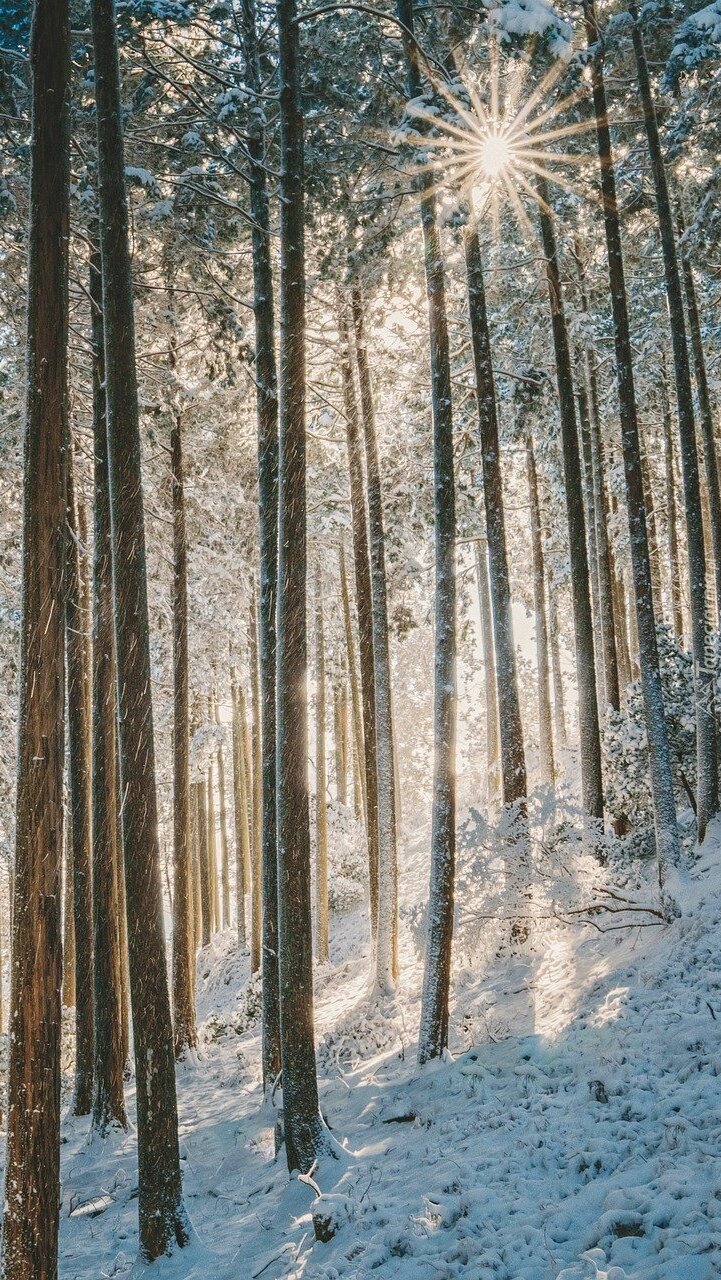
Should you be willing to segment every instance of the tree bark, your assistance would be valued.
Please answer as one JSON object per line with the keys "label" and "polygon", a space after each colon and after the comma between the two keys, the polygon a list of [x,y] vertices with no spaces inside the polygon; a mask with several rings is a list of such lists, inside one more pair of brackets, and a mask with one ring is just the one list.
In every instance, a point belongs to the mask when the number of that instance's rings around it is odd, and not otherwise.
{"label": "tree bark", "polygon": [[[215,801],[215,781],[214,752],[211,748],[209,759],[207,781],[208,860],[210,897],[210,926],[211,936],[218,931],[220,924],[220,909],[217,862],[217,831]],[[208,697],[208,716],[209,724],[214,724],[212,697]]]}
{"label": "tree bark", "polygon": [[506,542],[502,476],[495,390],[480,244],[477,231],[467,228],[464,237],[469,313],[474,360],[481,449],[493,634],[498,704],[502,789],[504,804],[509,805],[525,799],[527,792],[527,779],[523,732],[519,700]]}
{"label": "tree bark", "polygon": [[604,817],[599,723],[595,668],[593,622],[591,606],[581,470],[568,336],[563,304],[557,246],[546,178],[538,178],[540,228],[545,258],[552,322],[559,400],[562,446],[571,564],[571,578],[577,674],[583,807],[590,816],[600,821]]}
{"label": "tree bark", "polygon": [[155,778],[145,544],[135,344],[116,25],[113,0],[91,0],[98,135],[98,171],[105,330],[105,352],[116,653],[119,712],[119,755],[123,801],[122,818],[137,1100],[140,1254],[148,1262],[188,1242],[191,1231],[183,1203],[179,1158],[173,1035],[166,969]]}
{"label": "tree bark", "polygon": [[385,556],[385,538],[382,494],[371,374],[364,328],[363,301],[359,282],[355,280],[351,292],[351,301],[363,425],[367,483],[372,605],[377,773],[379,887],[378,892],[378,933],[376,945],[376,982],[380,990],[389,990],[398,974],[396,796],[394,763],[395,758]]}
{"label": "tree bark", "polygon": [[475,545],[476,576],[478,589],[484,671],[487,770],[487,801],[489,808],[495,810],[500,800],[500,761],[499,724],[496,668],[493,639],[493,627],[488,570],[487,539],[481,538]]}
{"label": "tree bark", "polygon": [[676,498],[676,478],[673,435],[665,366],[661,370],[660,389],[664,439],[665,488],[668,547],[670,595],[674,632],[679,641],[683,644],[683,612],[681,592],[681,571],[678,541]]}
{"label": "tree bark", "polygon": [[536,627],[536,646],[539,728],[539,753],[540,777],[542,785],[552,787],[555,779],[555,768],[551,711],[548,639],[545,599],[545,574],[540,507],[534,448],[532,438],[529,434],[526,439],[526,458],[530,505],[534,599],[534,611]]}
{"label": "tree bark", "polygon": [[345,308],[339,308],[340,361],[346,432],[351,502],[352,532],[358,627],[363,734],[366,823],[368,847],[371,920],[372,935],[377,944],[379,897],[379,863],[378,756],[376,714],[376,669],[374,649],[374,618],[365,488],[359,418],[351,360],[348,324]]}
{"label": "tree bark", "polygon": [[202,777],[195,783],[200,873],[201,933],[201,947],[209,945],[211,937],[211,922],[212,912],[208,836],[207,779]]}
{"label": "tree bark", "polygon": [[[275,623],[277,592],[278,518],[278,406],[270,226],[265,159],[264,114],[260,111],[251,114],[247,143],[250,160],[250,204],[254,222],[252,238],[256,348],[255,368],[257,393],[260,568],[259,643],[262,716],[262,783],[263,805],[262,828],[263,909],[262,942],[263,1037],[262,1057],[263,1079],[266,1085],[277,1077],[280,1067],[280,1032],[278,958],[277,848],[276,829],[276,722]],[[263,90],[259,61],[255,1],[244,0],[242,12],[247,85],[259,96]]]}
{"label": "tree bark", "polygon": [[[221,870],[222,926],[224,930],[231,927],[230,887],[230,866],[226,780],[224,755],[222,741],[219,741],[217,751],[219,806],[219,822],[221,849]],[[221,721],[217,697],[214,696],[213,702],[214,708],[214,720],[216,727],[221,728]]]}
{"label": "tree bark", "polygon": [[708,821],[717,812],[719,800],[715,716],[715,654],[710,636],[706,594],[706,562],[703,535],[699,474],[689,357],[671,206],[643,40],[635,6],[628,6],[633,20],[632,31],[640,94],[653,176],[664,265],[674,363],[686,518],[692,648],[693,652],[697,750],[697,778],[696,797],[698,842],[703,842]]}
{"label": "tree bark", "polygon": [[558,588],[556,583],[549,577],[548,588],[550,644],[553,681],[554,715],[557,748],[565,750],[567,746],[567,734],[564,690],[560,656],[560,637],[558,613],[555,593]]}
{"label": "tree bark", "polygon": [[234,802],[236,861],[236,899],[238,942],[240,947],[246,947],[247,941],[245,910],[245,899],[250,890],[251,867],[250,862],[250,840],[248,798],[247,764],[245,754],[245,719],[244,698],[241,704],[242,692],[237,681],[237,674],[234,669],[232,676],[233,721],[232,726],[233,744]]}
{"label": "tree bark", "polygon": [[82,607],[80,552],[72,452],[69,448],[67,480],[68,517],[66,575],[66,640],[68,695],[68,760],[71,846],[72,892],[74,923],[73,935],[75,975],[75,1081],[72,1108],[75,1115],[87,1115],[91,1111],[93,1088],[93,972],[91,830],[91,752],[90,719],[87,695],[88,681],[86,667],[88,652],[86,637],[88,618]]}
{"label": "tree bark", "polygon": [[279,462],[279,529],[277,638],[276,667],[277,693],[277,809],[280,1014],[285,1145],[289,1170],[308,1172],[329,1145],[319,1108],[314,1040],[308,779],[306,591],[306,529],[304,151],[299,35],[295,0],[277,0],[280,95],[280,204],[281,210]]}
{"label": "tree bark", "polygon": [[26,413],[24,455],[23,559],[16,829],[8,1071],[8,1108],[1,1274],[9,1280],[56,1280],[59,1202],[60,1064],[62,958],[60,903],[63,836],[64,708],[64,583],[66,493],[69,185],[69,29],[67,0],[35,0],[31,29],[32,119],[30,164]]}
{"label": "tree bark", "polygon": [[175,1057],[180,1059],[197,1044],[194,1002],[194,943],[191,919],[190,808],[189,753],[190,748],[187,551],[181,419],[179,407],[174,405],[171,448],[173,531],[173,758],[174,796],[173,819],[174,853],[173,942],[172,967]]}
{"label": "tree bark", "polygon": [[364,760],[363,723],[356,658],[344,548],[342,543],[339,549],[339,569],[344,627],[351,694],[351,706],[354,749],[351,753],[353,758],[354,805],[356,816],[361,818],[367,827],[367,811],[365,785],[365,773],[360,763]]}
{"label": "tree bark", "polygon": [[325,700],[326,696],[323,602],[321,569],[319,562],[316,566],[315,579],[316,717],[315,765],[316,779],[316,951],[319,962],[326,963],[329,957],[328,916],[328,831],[326,797],[327,780],[326,768]]}
{"label": "tree bark", "polygon": [[252,958],[251,968],[254,973],[261,965],[262,933],[262,812],[263,808],[262,791],[262,754],[260,689],[258,659],[258,634],[256,616],[255,589],[253,585],[252,590],[249,615],[249,656],[251,699],[251,735],[250,758],[252,762],[252,785],[250,803],[252,838],[251,842],[252,858]]}
{"label": "tree bark", "polygon": [[[596,124],[613,322],[623,455],[635,601],[634,613],[639,639],[639,655],[649,756],[659,879],[662,890],[670,868],[679,862],[680,853],[663,695],[659,668],[641,463],[641,455],[633,375],[633,359],[630,335],[613,156],[601,59],[598,55],[591,61],[591,83]],[[599,40],[600,34],[593,0],[584,0],[584,17],[589,47],[593,48]],[[623,601],[618,592],[619,612]]]}
{"label": "tree bark", "polygon": [[598,568],[597,525],[590,433],[590,411],[587,387],[578,361],[576,371],[576,392],[578,405],[580,457],[582,473],[585,524],[587,536],[587,556],[589,568],[589,580],[593,625],[597,699],[600,718],[606,705],[605,676],[604,670],[602,625]]}

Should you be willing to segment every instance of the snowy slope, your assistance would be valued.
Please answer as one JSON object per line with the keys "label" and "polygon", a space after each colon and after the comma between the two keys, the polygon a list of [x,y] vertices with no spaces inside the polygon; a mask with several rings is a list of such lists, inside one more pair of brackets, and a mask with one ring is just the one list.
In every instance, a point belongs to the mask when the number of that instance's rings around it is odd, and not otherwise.
{"label": "snowy slope", "polygon": [[[403,931],[403,982],[395,1007],[368,1012],[364,921],[360,910],[333,920],[333,963],[317,974],[317,1016],[321,1097],[324,1114],[348,1154],[315,1172],[323,1209],[339,1226],[329,1243],[315,1243],[311,1214],[317,1190],[287,1176],[283,1162],[272,1159],[272,1116],[262,1109],[258,1073],[257,989],[246,990],[247,959],[236,955],[231,934],[217,939],[199,961],[203,1043],[198,1062],[180,1068],[181,1139],[186,1198],[198,1237],[193,1247],[152,1269],[162,1280],[279,1280],[359,1280],[376,1274],[386,1280],[568,1280],[596,1276],[611,1280],[707,1280],[721,1274],[721,967],[719,846],[713,842],[695,869],[690,912],[671,926],[600,934],[589,928],[546,927],[542,944],[455,975],[452,1060],[419,1070],[414,1062],[421,970],[409,927]],[[87,1147],[87,1122],[64,1122],[61,1276],[66,1280],[145,1273],[133,1263],[136,1245],[134,1135]],[[426,841],[419,838],[404,850],[402,895],[405,919],[426,891]]]}

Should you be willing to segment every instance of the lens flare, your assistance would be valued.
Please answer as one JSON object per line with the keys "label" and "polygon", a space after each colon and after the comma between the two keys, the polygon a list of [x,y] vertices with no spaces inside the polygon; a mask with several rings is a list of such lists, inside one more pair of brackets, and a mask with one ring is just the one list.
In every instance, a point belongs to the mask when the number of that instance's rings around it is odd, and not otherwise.
{"label": "lens flare", "polygon": [[479,153],[479,161],[482,172],[490,179],[498,178],[502,172],[512,163],[512,151],[508,140],[503,133],[492,133],[488,134],[480,146]]}

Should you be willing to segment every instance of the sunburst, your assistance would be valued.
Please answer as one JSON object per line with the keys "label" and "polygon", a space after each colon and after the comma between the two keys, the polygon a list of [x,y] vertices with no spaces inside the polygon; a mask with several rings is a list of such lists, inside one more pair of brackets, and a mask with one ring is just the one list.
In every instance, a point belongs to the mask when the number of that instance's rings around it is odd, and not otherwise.
{"label": "sunburst", "polygon": [[435,154],[414,170],[433,175],[433,190],[457,192],[479,216],[490,211],[496,236],[498,232],[501,204],[507,204],[524,230],[532,230],[524,204],[526,198],[543,203],[538,190],[539,181],[552,183],[587,201],[593,192],[573,181],[567,170],[588,162],[588,153],[566,150],[558,144],[596,127],[594,118],[563,122],[587,91],[584,87],[554,99],[559,80],[568,69],[568,64],[559,59],[524,100],[528,64],[512,63],[502,77],[497,51],[491,56],[487,103],[483,101],[473,78],[464,79],[458,93],[448,84],[434,80],[433,86],[448,108],[447,114],[439,115],[417,100],[408,105],[408,112],[428,126],[414,141],[424,150]]}

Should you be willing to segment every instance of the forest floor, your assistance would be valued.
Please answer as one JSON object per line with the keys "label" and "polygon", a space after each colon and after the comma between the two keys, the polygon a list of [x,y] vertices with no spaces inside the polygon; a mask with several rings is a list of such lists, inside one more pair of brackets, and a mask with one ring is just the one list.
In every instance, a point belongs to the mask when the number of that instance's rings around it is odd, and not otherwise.
{"label": "forest floor", "polygon": [[[453,994],[451,1055],[421,1071],[415,1063],[422,969],[414,938],[413,909],[427,894],[427,840],[419,836],[405,846],[402,862],[402,979],[395,1004],[369,1006],[366,925],[360,909],[332,919],[332,963],[317,971],[316,1006],[321,1107],[345,1154],[322,1165],[314,1176],[338,1230],[328,1243],[315,1242],[311,1215],[316,1192],[311,1185],[288,1177],[283,1159],[273,1160],[272,1115],[263,1107],[259,1077],[258,988],[248,985],[247,958],[236,951],[232,934],[221,935],[199,958],[199,1059],[179,1068],[181,1144],[186,1202],[198,1237],[192,1246],[151,1270],[161,1280],[361,1280],[376,1274],[384,1280],[592,1280],[707,1280],[721,1273],[721,842],[716,834],[695,866],[686,913],[672,925],[599,934],[594,928],[545,927],[542,945],[527,944],[520,955],[494,955],[480,967],[457,965]],[[134,1134],[87,1146],[87,1122],[66,1118],[62,1130],[61,1280],[147,1274],[135,1261],[137,1220]]]}

